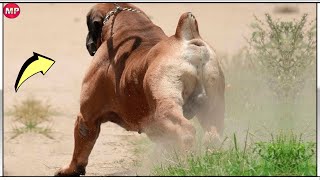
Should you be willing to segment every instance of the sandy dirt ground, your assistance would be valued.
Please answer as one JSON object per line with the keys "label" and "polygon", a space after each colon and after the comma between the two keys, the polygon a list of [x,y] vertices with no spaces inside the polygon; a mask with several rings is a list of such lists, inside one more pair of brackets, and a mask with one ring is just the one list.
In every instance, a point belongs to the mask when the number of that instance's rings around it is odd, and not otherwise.
{"label": "sandy dirt ground", "polygon": [[[10,139],[12,128],[12,117],[4,115],[4,174],[8,176],[51,176],[60,167],[68,163],[71,159],[73,147],[73,128],[76,115],[79,110],[79,96],[82,79],[91,59],[85,47],[85,39],[87,31],[86,22],[86,15],[93,4],[86,3],[80,4],[57,3],[25,4],[19,4],[21,11],[19,18],[14,19],[4,19],[4,111],[6,112],[15,104],[28,97],[34,97],[48,102],[61,114],[54,117],[52,126],[54,139],[49,139],[39,134],[23,134],[14,139]],[[254,14],[261,17],[265,12],[274,13],[275,4],[194,4],[190,3],[178,4],[168,4],[164,3],[152,4],[135,3],[151,16],[154,23],[158,25],[170,36],[174,33],[179,18],[182,13],[189,11],[194,13],[198,21],[201,35],[206,40],[219,52],[231,54],[235,52],[245,44],[244,37],[248,31],[250,22],[252,22]],[[97,176],[120,175],[136,175],[131,166],[135,158],[132,142],[141,137],[138,133],[128,132],[111,123],[102,124],[101,134],[91,154],[87,170],[87,175]],[[40,73],[26,81],[20,88],[17,94],[14,90],[14,84],[18,73],[23,63],[32,56],[34,52],[40,53],[57,61],[44,77]],[[300,17],[302,13],[310,13],[311,19],[315,17],[316,8],[315,4],[291,4],[299,9],[299,13],[292,15],[286,15],[286,18]],[[278,17],[283,15],[274,14]]]}

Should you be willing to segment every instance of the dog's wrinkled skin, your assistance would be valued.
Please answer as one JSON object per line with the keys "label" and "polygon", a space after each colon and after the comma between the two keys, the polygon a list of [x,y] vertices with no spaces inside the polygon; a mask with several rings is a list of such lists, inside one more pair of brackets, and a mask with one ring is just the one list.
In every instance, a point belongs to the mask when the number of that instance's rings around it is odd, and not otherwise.
{"label": "dog's wrinkled skin", "polygon": [[[55,175],[62,176],[75,176],[84,175],[89,155],[99,134],[101,123],[109,121],[115,123],[128,130],[147,134],[149,138],[156,142],[166,142],[176,144],[182,148],[191,147],[194,141],[195,129],[188,120],[196,115],[204,130],[217,132],[221,135],[223,131],[224,113],[224,77],[214,51],[200,36],[196,19],[191,13],[185,13],[180,18],[175,35],[167,37],[161,29],[152,23],[144,13],[139,13],[123,11],[112,17],[106,24],[101,26],[106,13],[114,8],[114,4],[98,4],[92,8],[88,15],[88,25],[89,33],[87,39],[87,47],[90,54],[95,54],[90,67],[83,81],[81,94],[80,111],[76,121],[74,130],[75,146],[71,163],[58,171]],[[130,4],[119,3],[120,6],[139,9]],[[99,33],[101,28],[101,38]]]}

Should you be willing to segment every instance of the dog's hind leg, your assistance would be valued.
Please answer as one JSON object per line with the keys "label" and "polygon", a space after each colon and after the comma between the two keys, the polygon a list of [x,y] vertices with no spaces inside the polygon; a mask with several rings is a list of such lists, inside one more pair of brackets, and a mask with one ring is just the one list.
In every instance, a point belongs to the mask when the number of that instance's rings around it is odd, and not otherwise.
{"label": "dog's hind leg", "polygon": [[201,107],[198,113],[197,112],[197,117],[203,129],[212,136],[218,137],[218,140],[222,136],[224,128],[224,123],[225,101],[224,93],[225,89],[225,82],[224,77],[222,71],[219,66],[210,61],[204,66],[204,77],[203,81],[207,97],[206,101],[205,106]]}
{"label": "dog's hind leg", "polygon": [[[192,118],[195,112],[204,130],[208,132],[212,131],[213,132],[217,131],[216,134],[222,135],[223,131],[224,121],[224,78],[220,66],[213,49],[208,44],[201,40],[199,32],[197,20],[192,13],[185,13],[180,17],[176,32],[175,37],[185,44],[189,44],[188,48],[185,48],[183,57],[184,61],[189,61],[197,70],[198,83],[195,91],[184,105],[185,115],[188,118]],[[177,65],[176,68],[177,68],[182,65]],[[186,84],[185,80],[184,84]]]}
{"label": "dog's hind leg", "polygon": [[166,148],[170,146],[174,148],[183,149],[189,149],[193,146],[195,138],[195,133],[196,133],[195,129],[190,122],[183,116],[182,107],[177,104],[171,100],[163,100],[162,102],[157,104],[157,109],[153,116],[152,121],[149,125],[144,131],[148,136],[152,140],[158,144],[165,144]]}
{"label": "dog's hind leg", "polygon": [[152,110],[148,127],[144,131],[151,139],[157,143],[174,145],[179,148],[188,149],[193,146],[195,138],[195,129],[189,120],[184,117],[183,112],[183,107],[184,101],[183,97],[184,85],[184,81],[195,81],[194,78],[189,78],[189,75],[182,75],[185,69],[179,69],[173,60],[166,64],[168,65],[158,66],[156,70],[150,71],[146,74],[145,85],[145,90],[148,102]]}

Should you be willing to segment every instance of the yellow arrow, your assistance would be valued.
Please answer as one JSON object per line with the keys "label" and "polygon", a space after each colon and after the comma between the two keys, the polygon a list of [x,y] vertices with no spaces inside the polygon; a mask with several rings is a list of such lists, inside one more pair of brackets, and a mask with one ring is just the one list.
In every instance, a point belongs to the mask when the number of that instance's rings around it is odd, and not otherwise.
{"label": "yellow arrow", "polygon": [[46,74],[46,73],[52,66],[55,62],[55,61],[50,58],[44,56],[34,52],[34,55],[27,60],[23,65],[19,73],[15,83],[15,91],[17,92],[19,88],[27,79],[36,74],[40,72],[44,75]]}

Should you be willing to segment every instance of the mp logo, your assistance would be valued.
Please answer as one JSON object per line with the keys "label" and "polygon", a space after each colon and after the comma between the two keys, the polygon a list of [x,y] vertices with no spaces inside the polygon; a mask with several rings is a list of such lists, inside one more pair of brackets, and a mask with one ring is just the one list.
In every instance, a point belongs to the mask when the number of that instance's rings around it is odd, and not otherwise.
{"label": "mp logo", "polygon": [[12,19],[18,17],[20,13],[20,8],[17,4],[13,3],[9,3],[5,5],[3,9],[3,14],[8,18]]}

